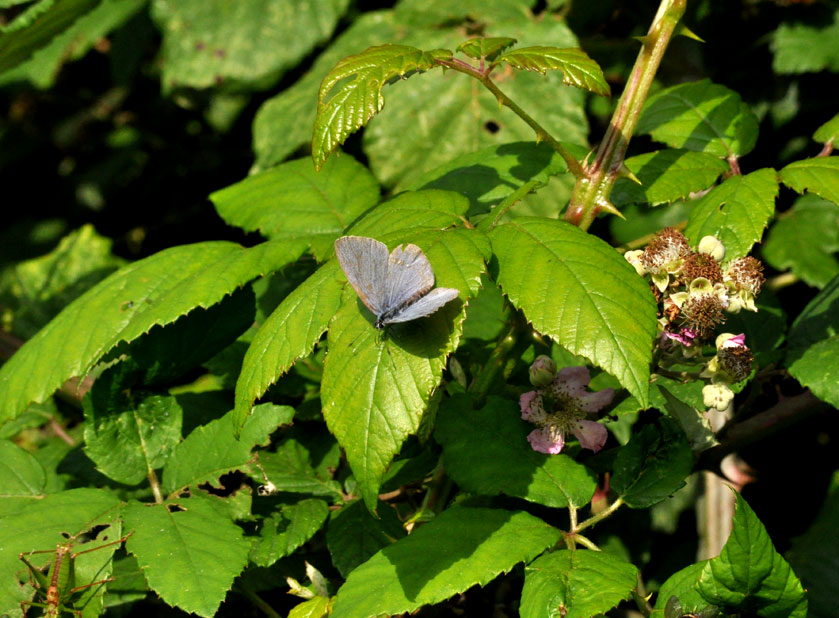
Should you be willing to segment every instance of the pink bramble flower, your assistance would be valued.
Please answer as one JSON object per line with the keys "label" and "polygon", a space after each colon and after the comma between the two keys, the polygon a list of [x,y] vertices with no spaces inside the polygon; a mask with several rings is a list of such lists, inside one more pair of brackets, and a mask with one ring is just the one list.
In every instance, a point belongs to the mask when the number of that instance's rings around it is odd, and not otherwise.
{"label": "pink bramble flower", "polygon": [[599,411],[610,403],[614,396],[614,389],[610,388],[595,392],[588,392],[586,388],[590,380],[590,373],[587,367],[568,367],[559,371],[552,382],[537,390],[522,394],[519,402],[523,420],[533,423],[538,427],[529,434],[527,439],[535,451],[547,454],[557,454],[561,452],[569,432],[576,436],[582,447],[597,452],[604,446],[608,436],[607,429],[602,424],[586,419],[588,415]]}

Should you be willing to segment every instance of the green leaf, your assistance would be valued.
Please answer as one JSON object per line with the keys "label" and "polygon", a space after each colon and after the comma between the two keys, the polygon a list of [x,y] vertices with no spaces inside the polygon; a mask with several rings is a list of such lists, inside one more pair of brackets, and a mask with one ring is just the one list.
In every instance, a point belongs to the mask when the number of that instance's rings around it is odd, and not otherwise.
{"label": "green leaf", "polygon": [[706,189],[715,183],[721,173],[728,169],[727,163],[712,154],[678,149],[667,149],[631,157],[625,160],[625,165],[641,181],[640,185],[627,178],[619,178],[609,198],[617,206],[642,202],[656,205],[686,198],[692,193]]}
{"label": "green leaf", "polygon": [[30,498],[41,497],[46,486],[46,473],[42,465],[27,451],[8,440],[0,440],[0,499]]}
{"label": "green leaf", "polygon": [[516,43],[516,40],[508,37],[476,37],[468,40],[457,46],[457,50],[469,57],[476,59],[485,59],[491,61],[500,53]]}
{"label": "green leaf", "polygon": [[795,201],[791,209],[780,215],[770,230],[762,249],[762,254],[767,263],[777,270],[783,271],[789,269],[807,284],[821,289],[839,273],[839,262],[835,254],[839,249],[839,207],[833,203],[813,195],[805,195]]}
{"label": "green leaf", "polygon": [[538,72],[544,75],[550,70],[559,70],[563,75],[563,83],[604,96],[610,96],[610,89],[599,65],[586,54],[581,48],[564,48],[540,46],[518,48],[505,53],[493,61],[494,67],[505,62],[518,69]]}
{"label": "green leaf", "polygon": [[375,11],[361,14],[317,59],[309,72],[293,85],[267,101],[258,111],[253,126],[253,145],[257,156],[256,165],[257,169],[264,169],[280,162],[311,140],[316,108],[312,103],[316,99],[320,83],[329,70],[345,56],[386,40],[397,41],[407,35],[405,30],[399,31],[392,11]]}
{"label": "green leaf", "polygon": [[759,241],[774,212],[776,198],[778,194],[778,183],[775,170],[766,168],[751,173],[745,176],[732,176],[695,202],[684,234],[695,247],[705,235],[716,236],[726,248],[726,260],[746,256],[755,242]]}
{"label": "green leaf", "polygon": [[349,4],[348,0],[299,0],[293,3],[277,3],[272,0],[254,0],[243,3],[225,0],[153,0],[152,15],[163,33],[162,58],[162,82],[165,93],[180,88],[208,88],[221,86],[235,90],[263,89],[271,84],[286,70],[294,66],[320,43],[328,39]]}
{"label": "green leaf", "polygon": [[202,498],[188,498],[152,505],[131,501],[125,508],[125,528],[134,532],[126,544],[127,550],[136,557],[150,587],[168,604],[207,618],[213,617],[235,579],[247,564],[250,545],[243,537],[242,530]]}
{"label": "green leaf", "polygon": [[320,88],[312,144],[313,158],[317,169],[321,169],[327,158],[349,135],[364,125],[384,107],[382,88],[400,78],[405,78],[416,72],[424,72],[434,67],[437,59],[451,58],[451,51],[437,50],[425,52],[410,46],[388,44],[369,48],[356,55],[344,58],[325,76]]}
{"label": "green leaf", "polygon": [[379,187],[371,173],[351,156],[345,154],[328,159],[319,173],[315,171],[310,158],[294,160],[254,175],[210,195],[218,213],[226,222],[250,232],[257,231],[269,239],[304,240],[311,243],[311,251],[318,261],[323,261],[332,253],[334,240],[362,214],[379,202]]}
{"label": "green leaf", "polygon": [[[440,75],[405,82],[388,94],[388,109],[364,130],[363,143],[372,171],[384,185],[402,188],[414,183],[419,175],[456,157],[489,146],[534,139],[533,129],[511,111],[500,107],[494,96],[471,78],[455,71],[448,71]],[[551,134],[571,143],[586,144],[588,130],[584,110],[585,94],[576,88],[559,88],[563,75],[554,72],[545,77],[529,72],[514,72],[504,74],[502,90],[541,124]],[[577,46],[577,40],[564,22],[548,19],[537,21],[521,19],[495,27],[499,33],[527,44],[538,44],[548,40],[564,47]],[[436,47],[454,47],[458,42],[459,35],[450,30],[440,32],[432,42]],[[418,32],[406,40],[426,44],[429,35]],[[445,148],[431,146],[436,144],[446,144]]]}
{"label": "green leaf", "polygon": [[90,10],[78,18],[72,24],[43,47],[34,52],[31,58],[3,74],[0,80],[2,84],[26,80],[37,88],[44,89],[50,88],[55,82],[62,66],[69,61],[81,58],[100,40],[126,22],[146,5],[147,0],[102,0]]}
{"label": "green leaf", "polygon": [[[703,414],[705,407],[700,400],[701,407],[687,404],[676,397],[661,384],[657,383],[655,388],[665,400],[663,411],[678,422],[687,439],[691,451],[697,453],[712,447],[718,443],[708,420]],[[692,384],[701,383],[701,381],[696,381]]]}
{"label": "green leaf", "polygon": [[417,27],[425,27],[450,26],[456,24],[466,27],[471,22],[479,22],[483,25],[502,24],[521,19],[524,15],[530,15],[533,5],[533,0],[460,0],[456,2],[438,2],[430,3],[425,0],[402,0],[395,6],[395,13],[402,23]]}
{"label": "green leaf", "polygon": [[328,517],[328,506],[325,501],[314,499],[306,499],[294,504],[282,506],[276,514],[263,519],[258,538],[254,541],[250,554],[250,560],[259,566],[268,567],[281,558],[290,554],[317,533]]}
{"label": "green leaf", "polygon": [[735,92],[723,86],[715,84],[706,79],[696,82],[681,84],[661,91],[650,97],[645,105],[636,129],[637,133],[650,133],[655,140],[665,143],[670,147],[705,152],[722,157],[745,155],[753,149],[758,135],[758,122],[756,116]]}
{"label": "green leaf", "polygon": [[837,363],[839,348],[839,292],[839,277],[835,277],[824,288],[802,311],[792,325],[788,338],[788,349],[785,363],[791,374],[804,386],[811,389],[814,395],[836,406],[839,401],[839,388],[836,377],[839,367]]}
{"label": "green leaf", "polygon": [[608,219],[613,244],[630,244],[647,235],[651,235],[667,226],[677,226],[681,229],[686,224],[691,208],[690,202],[678,201],[665,208],[652,207],[640,204],[632,204],[622,207],[622,212],[626,218],[612,217]]}
{"label": "green leaf", "polygon": [[435,437],[443,447],[445,472],[464,490],[477,495],[510,495],[553,507],[582,507],[591,500],[597,485],[596,478],[589,470],[566,455],[545,455],[534,451],[527,442],[527,435],[534,427],[520,420],[520,410],[514,401],[491,397],[486,406],[478,410],[473,409],[467,395],[460,395],[447,400],[439,409]]}
{"label": "green leaf", "polygon": [[774,54],[773,69],[778,74],[794,74],[826,70],[839,72],[839,11],[834,16],[834,22],[828,26],[819,27],[802,24],[781,24],[772,36],[771,47]]}
{"label": "green leaf", "polygon": [[[495,228],[490,234],[499,269],[498,281],[513,305],[521,309],[537,331],[548,336],[573,353],[583,356],[613,375],[645,406],[649,403],[648,386],[652,342],[656,332],[654,299],[649,289],[628,263],[607,243],[566,223],[534,218],[522,218]],[[552,296],[546,297],[545,290],[555,291]]]}
{"label": "green leaf", "polygon": [[808,617],[816,618],[830,618],[835,612],[834,602],[837,578],[839,578],[839,564],[835,558],[839,553],[839,539],[835,533],[839,523],[839,478],[835,472],[829,493],[814,522],[804,534],[792,540],[792,545],[786,556],[795,571],[800,577],[808,595],[809,607]]}
{"label": "green leaf", "polygon": [[360,499],[346,504],[340,510],[332,512],[326,534],[326,542],[334,565],[345,579],[356,567],[365,562],[381,549],[388,546],[407,535],[394,509],[381,503],[377,511],[379,518],[373,517]]}
{"label": "green leaf", "polygon": [[[459,156],[418,177],[408,186],[407,190],[438,189],[455,191],[468,198],[471,204],[467,217],[471,217],[487,212],[533,180],[540,186],[547,184],[551,177],[567,171],[567,165],[564,159],[547,144],[532,142],[518,142],[494,146]],[[582,159],[588,150],[571,144],[562,144]]]}
{"label": "green leaf", "polygon": [[708,561],[701,561],[684,568],[669,577],[662,585],[657,597],[653,617],[658,618],[665,618],[664,610],[667,603],[672,596],[676,596],[680,602],[683,612],[692,612],[697,613],[709,605],[709,604],[696,589],[696,585],[703,570]]}
{"label": "green leaf", "polygon": [[446,511],[408,536],[383,549],[352,572],[336,595],[332,618],[366,618],[410,612],[424,605],[440,602],[477,584],[483,585],[520,562],[527,562],[560,539],[560,531],[528,513],[484,508],[456,507]]}
{"label": "green leaf", "polygon": [[684,479],[691,473],[693,466],[693,456],[685,435],[673,420],[663,417],[658,420],[657,425],[647,425],[640,432],[633,435],[628,444],[620,449],[615,459],[611,487],[630,508],[645,508],[663,500],[685,485]]}
{"label": "green leaf", "polygon": [[295,606],[288,614],[288,618],[326,618],[329,614],[330,599],[322,596],[316,596]]}
{"label": "green leaf", "polygon": [[469,206],[468,201],[461,196],[451,191],[429,189],[420,191],[403,192],[372,210],[348,230],[348,234],[373,236],[379,238],[391,234],[405,234],[410,231],[420,231],[424,228],[437,229],[444,229],[462,223],[462,217],[466,215]]}
{"label": "green leaf", "polygon": [[779,173],[780,178],[783,183],[798,192],[802,194],[806,191],[813,193],[834,203],[839,205],[839,157],[817,157],[793,162],[782,169]]}
{"label": "green leaf", "polygon": [[290,423],[294,413],[292,407],[262,404],[255,407],[253,415],[249,417],[237,439],[234,434],[234,413],[230,412],[221,418],[197,428],[175,448],[164,469],[162,484],[163,489],[168,495],[187,486],[195,486],[202,483],[209,483],[217,487],[219,477],[233,470],[245,468],[253,456],[251,451],[255,446],[267,443],[271,433],[280,425]]}
{"label": "green leaf", "polygon": [[522,618],[543,618],[547,617],[586,618],[608,611],[630,596],[631,592],[637,585],[638,571],[635,566],[612,554],[581,549],[576,551],[562,550],[543,555],[525,568],[525,580],[519,612]]}
{"label": "green leaf", "polygon": [[827,122],[818,128],[813,135],[814,140],[820,143],[835,142],[839,136],[839,113]]}
{"label": "green leaf", "polygon": [[37,16],[30,18],[24,13],[10,23],[3,26],[0,41],[0,73],[7,71],[24,61],[37,50],[47,45],[53,38],[72,25],[74,21],[98,4],[98,0],[66,0],[56,3],[43,3],[47,10],[37,12]]}
{"label": "green leaf", "polygon": [[[22,588],[18,583],[17,575],[26,568],[19,559],[19,554],[39,550],[54,550],[57,544],[67,542],[67,535],[78,535],[100,525],[110,525],[108,532],[119,533],[118,520],[120,500],[108,491],[91,488],[79,488],[45,496],[41,499],[32,501],[13,514],[4,514],[0,527],[0,615],[20,611],[20,601],[31,598],[34,591],[31,587]],[[80,581],[89,576],[88,581],[93,581],[95,571],[85,568],[85,572],[76,574]],[[110,563],[110,557],[106,549],[99,552],[91,552],[94,556],[98,553]],[[42,554],[39,561],[44,561],[50,554]]]}
{"label": "green leaf", "polygon": [[250,475],[256,482],[272,484],[279,492],[283,492],[326,497],[336,501],[341,499],[341,485],[327,475],[313,468],[309,451],[298,441],[291,439],[286,439],[278,446],[275,452],[259,451],[259,467],[253,465],[250,470]]}
{"label": "green leaf", "polygon": [[92,225],[85,225],[63,237],[56,248],[48,254],[7,267],[0,276],[0,304],[11,313],[11,323],[9,327],[14,334],[23,339],[29,339],[40,329],[76,298],[125,263],[111,254],[112,241],[97,234]]}
{"label": "green leaf", "polygon": [[42,402],[69,378],[86,374],[104,355],[122,341],[129,342],[141,336],[156,324],[168,324],[196,307],[209,307],[259,275],[275,270],[296,259],[304,249],[302,245],[286,242],[269,242],[247,249],[230,242],[207,242],[171,248],[129,265],[113,274],[73,302],[17,352],[0,370],[0,422],[17,415],[33,402]]}
{"label": "green leaf", "polygon": [[719,556],[706,562],[697,585],[699,592],[710,603],[767,618],[805,618],[807,614],[807,598],[800,582],[782,556],[777,553],[764,527],[753,511],[740,494],[735,492],[737,502],[731,534]]}
{"label": "green leaf", "polygon": [[128,409],[111,409],[97,405],[101,376],[84,401],[85,412],[84,447],[85,453],[103,474],[118,482],[129,485],[136,485],[148,478],[150,472],[163,466],[181,438],[182,410],[175,397],[155,395],[147,397]]}
{"label": "green leaf", "polygon": [[476,294],[484,268],[485,238],[475,230],[453,230],[445,232],[434,231],[404,236],[422,248],[434,268],[437,286],[460,289],[460,301],[449,303],[429,317],[402,324],[392,325],[382,337],[373,326],[373,316],[363,306],[352,288],[346,285],[341,306],[330,325],[328,340],[329,353],[325,359],[322,386],[323,414],[329,428],[344,449],[368,508],[375,509],[378,491],[384,471],[407,437],[416,432],[434,390],[440,382],[447,354],[456,348],[461,335],[465,301]]}
{"label": "green leaf", "polygon": [[337,263],[333,261],[321,267],[286,297],[256,333],[245,355],[236,385],[235,403],[236,426],[240,428],[250,414],[253,401],[264,394],[271,385],[293,365],[296,360],[310,353],[324,332],[338,308],[342,292],[343,278]]}

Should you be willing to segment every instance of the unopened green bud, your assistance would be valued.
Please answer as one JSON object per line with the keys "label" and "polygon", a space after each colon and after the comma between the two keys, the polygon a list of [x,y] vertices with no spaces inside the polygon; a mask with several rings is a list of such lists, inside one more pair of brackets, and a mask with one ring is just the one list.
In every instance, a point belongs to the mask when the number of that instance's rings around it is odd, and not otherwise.
{"label": "unopened green bud", "polygon": [[554,360],[548,356],[544,355],[540,355],[534,360],[529,369],[529,375],[531,384],[537,387],[543,387],[548,385],[553,381],[557,374],[557,366]]}
{"label": "unopened green bud", "polygon": [[701,239],[697,248],[698,252],[709,255],[719,262],[725,257],[725,248],[720,240],[713,236],[708,235]]}

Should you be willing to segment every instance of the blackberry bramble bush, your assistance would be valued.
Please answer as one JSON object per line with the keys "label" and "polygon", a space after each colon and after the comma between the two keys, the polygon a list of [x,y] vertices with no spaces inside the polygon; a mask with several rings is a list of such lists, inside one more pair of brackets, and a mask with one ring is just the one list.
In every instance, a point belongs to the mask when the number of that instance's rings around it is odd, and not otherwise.
{"label": "blackberry bramble bush", "polygon": [[[165,104],[197,110],[188,131],[236,135],[253,109],[253,165],[227,186],[213,172],[199,189],[241,242],[210,240],[173,246],[127,263],[88,225],[66,236],[51,254],[8,266],[1,281],[5,331],[27,341],[0,368],[0,460],[6,472],[0,492],[0,614],[73,611],[80,615],[182,611],[197,614],[356,618],[403,615],[630,616],[829,616],[834,610],[836,485],[811,498],[791,483],[771,486],[785,506],[825,503],[794,531],[763,525],[776,503],[743,498],[758,476],[743,457],[752,448],[785,458],[777,430],[835,414],[839,271],[835,258],[839,171],[833,152],[839,117],[808,115],[816,148],[796,136],[776,160],[751,166],[762,127],[791,118],[779,101],[748,104],[734,91],[702,74],[676,80],[665,70],[674,50],[699,58],[717,16],[709,5],[661,0],[632,66],[599,48],[607,72],[583,49],[569,22],[589,34],[598,9],[560,2],[401,2],[367,13],[348,1],[244,2],[9,1],[0,46],[0,85],[51,88],[62,63],[94,46],[114,62],[114,86],[94,110],[107,117],[158,70]],[[836,27],[816,21],[778,24],[771,37],[777,75],[839,67],[828,48],[822,61],[796,56],[802,42],[827,37]],[[92,211],[106,208],[107,183],[74,172],[75,159],[60,166]],[[109,149],[145,153],[129,113],[102,139]],[[53,134],[63,145],[98,116],[88,110]],[[156,30],[162,37],[156,60],[143,65],[144,46]],[[67,575],[73,565],[75,586],[52,584],[47,572]],[[137,178],[152,178],[137,156]]]}

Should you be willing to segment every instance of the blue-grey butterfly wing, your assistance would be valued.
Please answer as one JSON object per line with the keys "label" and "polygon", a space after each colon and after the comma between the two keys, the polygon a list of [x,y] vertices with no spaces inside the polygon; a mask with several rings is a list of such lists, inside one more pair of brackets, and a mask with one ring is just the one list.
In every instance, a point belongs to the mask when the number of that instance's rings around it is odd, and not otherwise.
{"label": "blue-grey butterfly wing", "polygon": [[457,289],[449,288],[435,288],[396,314],[385,319],[382,323],[387,324],[405,322],[427,316],[435,312],[445,304],[458,297],[459,293]]}
{"label": "blue-grey butterfly wing", "polygon": [[390,255],[388,262],[388,272],[384,298],[386,310],[394,310],[426,294],[434,285],[434,276],[432,268],[427,258],[419,247],[413,244],[396,247]]}
{"label": "blue-grey butterfly wing", "polygon": [[372,238],[356,236],[344,236],[335,241],[336,255],[344,273],[361,300],[370,311],[378,317],[387,309],[386,296],[389,257],[386,245]]}

